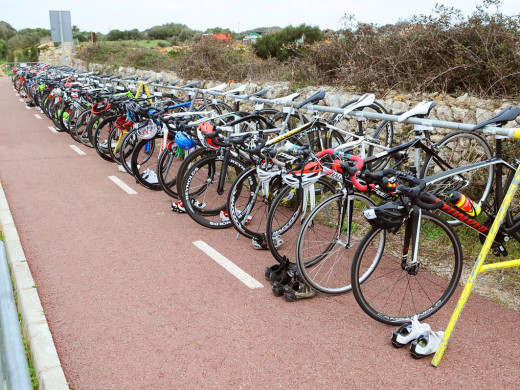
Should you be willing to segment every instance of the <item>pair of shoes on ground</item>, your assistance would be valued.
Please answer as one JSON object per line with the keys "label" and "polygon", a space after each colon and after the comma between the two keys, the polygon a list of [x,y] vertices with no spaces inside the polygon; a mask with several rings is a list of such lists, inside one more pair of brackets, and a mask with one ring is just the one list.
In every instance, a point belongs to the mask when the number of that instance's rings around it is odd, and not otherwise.
{"label": "pair of shoes on ground", "polygon": [[403,324],[395,331],[392,334],[391,340],[394,347],[399,348],[403,347],[409,343],[411,343],[410,350],[412,357],[419,359],[429,355],[435,353],[444,336],[444,332],[442,331],[435,332],[431,330],[430,325],[425,323],[421,324],[418,319],[417,315],[411,318],[411,322]]}
{"label": "pair of shoes on ground", "polygon": [[172,212],[182,213],[186,213],[186,211],[182,201],[178,200],[180,201],[173,201],[171,205],[171,208]]}
{"label": "pair of shoes on ground", "polygon": [[299,274],[295,265],[287,261],[277,264],[267,268],[265,274],[268,281],[273,284],[272,291],[275,296],[284,296],[286,301],[291,302],[298,300],[310,298],[314,297],[316,295],[316,291],[309,286],[304,282]]}
{"label": "pair of shoes on ground", "polygon": [[[231,219],[229,219],[229,214],[227,210],[221,210],[220,213],[220,218],[222,222],[227,222]],[[248,215],[243,222],[245,226],[246,225],[249,224],[252,220],[252,216],[250,215]],[[237,210],[237,212],[241,213],[241,210]]]}
{"label": "pair of shoes on ground", "polygon": [[156,172],[148,168],[142,173],[141,177],[146,181],[151,184],[157,184],[158,182],[158,178]]}
{"label": "pair of shoes on ground", "polygon": [[[259,250],[267,250],[268,248],[268,244],[264,234],[262,234],[262,237],[253,237],[252,240],[252,244],[254,249]],[[272,238],[273,243],[275,247],[276,248],[277,248],[283,244],[283,240],[281,235],[274,235]]]}

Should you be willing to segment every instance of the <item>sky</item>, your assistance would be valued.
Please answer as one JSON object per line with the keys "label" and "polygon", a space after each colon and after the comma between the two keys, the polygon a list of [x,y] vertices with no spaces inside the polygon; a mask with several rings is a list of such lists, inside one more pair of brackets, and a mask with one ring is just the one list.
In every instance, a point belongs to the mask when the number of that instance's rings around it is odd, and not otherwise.
{"label": "sky", "polygon": [[[465,15],[470,15],[481,1],[467,0],[326,0],[198,0],[194,3],[188,1],[168,0],[92,0],[88,1],[70,0],[0,0],[0,21],[5,21],[18,30],[25,28],[50,28],[49,10],[70,11],[72,25],[76,25],[82,31],[91,31],[107,33],[112,29],[127,30],[135,28],[141,31],[154,26],[169,23],[179,23],[187,25],[191,29],[204,31],[209,28],[215,27],[228,28],[233,31],[238,32],[261,27],[299,25],[303,23],[323,29],[339,30],[342,26],[341,17],[346,14],[355,16],[357,21],[379,25],[392,24],[418,14],[430,15],[435,7],[436,3],[461,10]],[[507,15],[520,15],[520,0],[502,0],[501,11]]]}

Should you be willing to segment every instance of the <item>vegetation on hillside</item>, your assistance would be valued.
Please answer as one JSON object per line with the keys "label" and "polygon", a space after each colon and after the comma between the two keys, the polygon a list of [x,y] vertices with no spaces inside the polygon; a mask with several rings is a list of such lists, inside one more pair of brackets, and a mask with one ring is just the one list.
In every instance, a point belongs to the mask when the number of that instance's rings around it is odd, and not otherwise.
{"label": "vegetation on hillside", "polygon": [[[237,33],[217,27],[204,32],[192,30],[184,24],[172,23],[156,26],[141,32],[135,29],[125,31],[113,30],[106,34],[97,34],[97,45],[84,44],[78,55],[87,62],[101,63],[110,68],[122,66],[156,70],[171,70],[185,78],[207,78],[238,81],[275,79],[289,81],[297,85],[335,85],[383,93],[390,90],[405,92],[441,92],[458,95],[466,93],[489,97],[517,96],[520,92],[520,16],[506,16],[500,10],[500,0],[484,0],[471,15],[465,16],[456,9],[438,5],[432,14],[416,16],[391,25],[380,26],[358,22],[352,17],[344,16],[342,29],[338,31],[321,31],[316,27],[305,25],[282,28],[260,28],[248,31],[264,33],[253,46],[244,45],[240,39],[245,33]],[[16,52],[19,60],[27,60],[35,55],[37,44],[49,31],[41,29],[28,29],[17,31],[4,22],[0,22],[0,58],[11,59]],[[235,40],[229,44],[211,38],[211,33],[229,33]],[[90,33],[82,32],[75,26],[74,35],[80,42],[90,40]]]}

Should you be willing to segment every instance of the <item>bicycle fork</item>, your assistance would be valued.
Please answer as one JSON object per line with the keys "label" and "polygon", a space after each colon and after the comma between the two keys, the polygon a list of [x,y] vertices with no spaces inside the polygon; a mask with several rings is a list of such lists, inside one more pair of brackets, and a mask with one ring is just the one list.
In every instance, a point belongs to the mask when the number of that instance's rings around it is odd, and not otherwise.
{"label": "bicycle fork", "polygon": [[[410,275],[417,275],[419,270],[418,257],[420,226],[422,214],[422,209],[414,205],[410,217],[406,223],[403,250],[401,261],[401,268]],[[411,242],[412,249],[411,258],[409,262],[408,257]]]}
{"label": "bicycle fork", "polygon": [[[336,241],[347,249],[352,248],[354,244],[351,241],[352,225],[354,202],[353,196],[353,192],[347,189],[343,189],[344,196],[341,204],[340,213],[340,220],[338,225],[338,229],[336,233]],[[347,219],[346,224],[345,240],[343,242],[341,238],[342,236],[343,225],[345,222],[345,214]]]}

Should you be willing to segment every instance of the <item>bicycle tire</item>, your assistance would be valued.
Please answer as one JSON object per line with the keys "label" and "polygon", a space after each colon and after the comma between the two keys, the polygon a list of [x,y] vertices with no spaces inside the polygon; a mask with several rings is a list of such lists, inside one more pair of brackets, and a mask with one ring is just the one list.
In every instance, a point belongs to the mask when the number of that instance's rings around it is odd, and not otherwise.
{"label": "bicycle tire", "polygon": [[218,188],[222,168],[225,156],[213,154],[196,161],[188,170],[184,179],[184,193],[181,199],[187,212],[191,218],[201,225],[209,228],[220,229],[231,227],[231,223],[229,219],[222,219],[221,212],[226,210],[226,203],[231,185],[236,179],[241,172],[247,168],[244,162],[231,156],[228,161],[228,165],[225,175],[225,180],[228,185],[224,187],[220,194]]}
{"label": "bicycle tire", "polygon": [[158,176],[157,172],[158,160],[163,139],[162,135],[157,135],[150,139],[142,139],[137,142],[131,156],[131,167],[132,173],[138,183],[148,189],[155,191],[160,191],[161,187],[158,181]]}
{"label": "bicycle tire", "polygon": [[[291,263],[296,264],[296,260],[295,253],[298,234],[305,219],[312,211],[309,203],[304,211],[303,193],[303,189],[296,189],[289,186],[285,186],[274,200],[268,214],[266,225],[266,237],[268,248],[275,259],[281,263],[288,260]],[[326,200],[336,192],[336,186],[331,182],[321,177],[314,185],[314,189],[317,205]],[[274,237],[281,238],[281,244],[278,238],[275,243]]]}
{"label": "bicycle tire", "polygon": [[[344,218],[340,215],[345,195],[342,193],[338,193],[319,204],[309,215],[302,224],[296,243],[296,260],[299,272],[304,280],[317,291],[327,294],[334,295],[345,293],[351,290],[350,271],[356,248],[370,229],[370,227],[363,216],[364,209],[375,204],[370,198],[361,194],[349,194],[348,202],[352,208],[350,231],[350,241],[347,246],[346,237],[347,226],[349,219],[349,211],[347,206]],[[342,225],[340,231],[340,220]]]}
{"label": "bicycle tire", "polygon": [[[267,193],[263,193],[264,189],[257,173],[256,167],[250,167],[242,172],[237,178],[231,186],[227,200],[227,208],[231,224],[235,229],[239,233],[247,238],[256,238],[261,239],[265,231],[267,216],[272,202],[284,185],[281,174],[273,177],[268,184],[268,188]],[[245,222],[247,218],[251,218],[249,222]]]}
{"label": "bicycle tire", "polygon": [[96,151],[100,157],[109,162],[114,162],[114,161],[108,149],[110,144],[108,142],[108,137],[111,131],[115,126],[115,122],[119,116],[117,115],[105,118],[101,121],[95,131],[93,138],[93,144]]}
{"label": "bicycle tire", "polygon": [[179,199],[183,199],[184,193],[186,173],[191,167],[195,162],[203,158],[216,153],[214,150],[203,148],[198,148],[194,151],[189,153],[184,159],[179,167],[176,178],[176,192]]}
{"label": "bicycle tire", "polygon": [[163,191],[171,197],[178,199],[179,196],[176,190],[177,188],[177,182],[180,169],[185,159],[194,154],[201,156],[209,155],[210,151],[202,148],[196,149],[191,149],[180,154],[177,146],[175,143],[169,146],[160,154],[158,161],[158,168],[157,170],[159,183]]}
{"label": "bicycle tire", "polygon": [[[364,312],[377,321],[392,325],[402,324],[408,321],[416,314],[420,321],[434,314],[446,304],[456,289],[462,272],[463,260],[462,247],[455,231],[447,221],[435,214],[423,210],[420,225],[418,256],[419,267],[416,275],[409,274],[401,265],[404,241],[404,232],[408,223],[404,223],[394,234],[379,228],[372,228],[363,239],[356,251],[351,270],[352,289],[356,300]],[[409,253],[413,253],[414,248],[410,248]]]}
{"label": "bicycle tire", "polygon": [[[463,168],[471,164],[491,159],[493,155],[490,147],[486,140],[478,134],[465,132],[456,132],[443,137],[440,141],[434,145],[434,149],[441,158],[445,161],[453,168],[462,168],[462,172],[457,172],[453,174],[446,172],[446,178],[435,182],[427,186],[428,191],[435,194],[440,197],[449,195],[447,194],[454,190],[463,192],[473,200],[481,205],[486,201],[493,187],[494,175],[494,167],[491,165],[465,172]],[[436,162],[436,157],[430,154],[426,157],[421,172],[421,178],[426,178],[447,170]],[[460,221],[451,220],[450,223],[457,225]]]}

